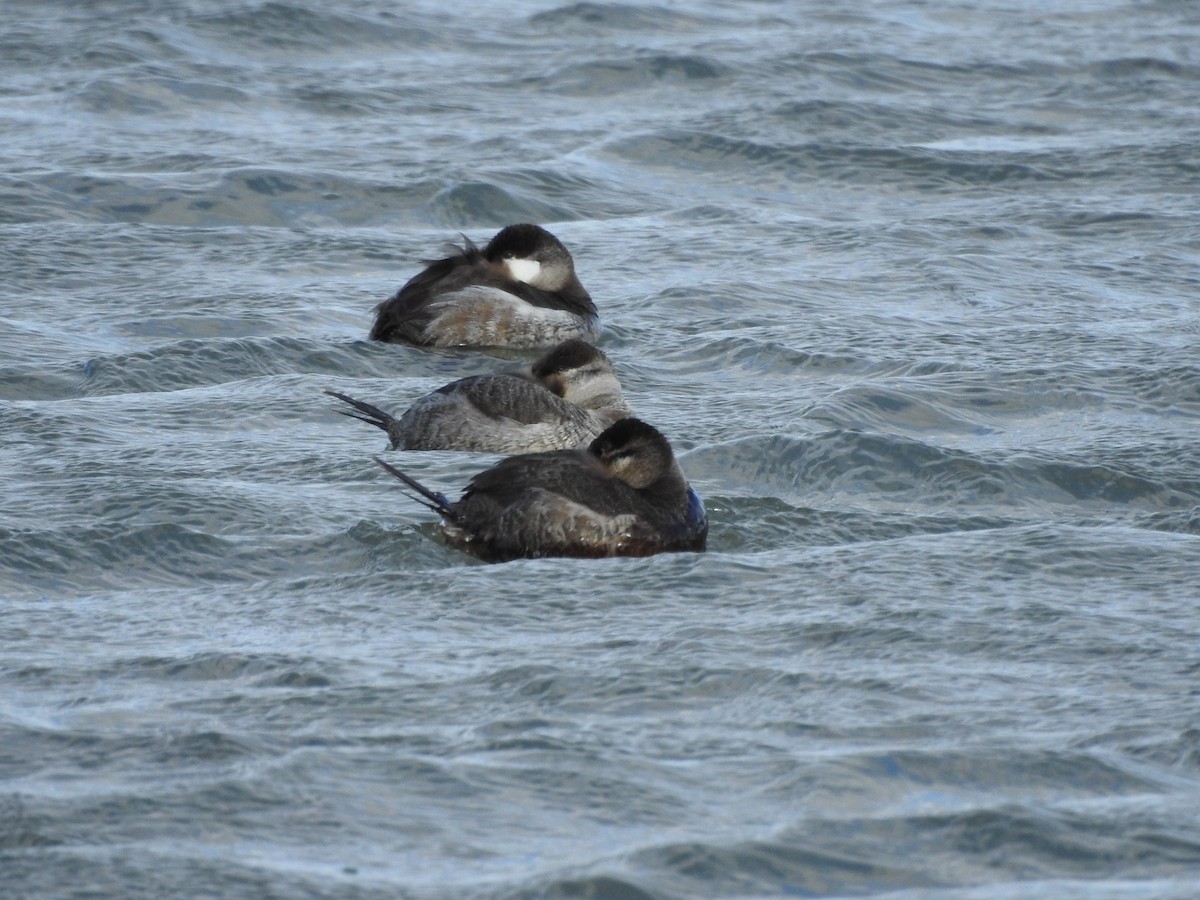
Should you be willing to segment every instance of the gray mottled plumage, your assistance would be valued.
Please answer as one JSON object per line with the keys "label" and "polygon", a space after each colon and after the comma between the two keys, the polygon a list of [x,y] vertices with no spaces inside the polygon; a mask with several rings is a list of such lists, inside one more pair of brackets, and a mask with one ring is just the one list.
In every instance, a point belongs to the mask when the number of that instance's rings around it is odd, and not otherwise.
{"label": "gray mottled plumage", "polygon": [[374,340],[432,346],[548,347],[570,338],[594,338],[600,330],[596,308],[576,275],[571,254],[553,234],[534,224],[509,225],[496,234],[482,251],[468,240],[449,257],[434,261],[376,308],[376,318],[369,337]]}
{"label": "gray mottled plumage", "polygon": [[502,453],[521,453],[578,447],[587,443],[615,421],[630,414],[615,369],[603,353],[584,341],[570,340],[559,345],[532,364],[516,371],[467,377],[451,383],[414,402],[398,419],[374,406],[333,391],[325,391],[355,408],[344,413],[387,431],[391,449],[418,450],[465,450]]}
{"label": "gray mottled plumage", "polygon": [[663,552],[704,550],[708,525],[703,505],[688,485],[665,438],[653,427],[635,418],[625,418],[608,428],[586,448],[511,456],[473,477],[459,500],[452,503],[380,459],[380,464],[417,494],[415,498],[442,516],[445,533],[453,545],[491,560],[553,556],[643,556]]}

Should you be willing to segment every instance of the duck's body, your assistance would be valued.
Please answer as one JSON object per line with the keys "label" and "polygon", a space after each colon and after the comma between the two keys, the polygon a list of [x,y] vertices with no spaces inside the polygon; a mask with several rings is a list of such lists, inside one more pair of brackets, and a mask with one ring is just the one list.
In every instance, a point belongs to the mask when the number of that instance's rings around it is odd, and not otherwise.
{"label": "duck's body", "polygon": [[517,224],[501,229],[482,251],[469,240],[452,255],[430,263],[392,297],[379,305],[370,337],[374,340],[430,346],[501,347],[524,348],[548,347],[571,338],[594,339],[600,330],[596,307],[576,275],[571,255],[555,236],[535,224]]}
{"label": "duck's body", "polygon": [[451,383],[416,401],[399,419],[374,406],[333,391],[325,391],[352,406],[355,411],[343,410],[344,414],[370,423],[387,432],[392,450],[464,450],[501,453],[526,453],[584,446],[614,422],[630,414],[614,367],[602,352],[583,341],[571,340],[559,345],[532,364],[516,371],[467,377]]}
{"label": "duck's body", "polygon": [[625,418],[608,428],[586,448],[512,456],[475,476],[454,504],[381,460],[379,464],[420,495],[416,498],[443,517],[443,529],[452,544],[490,560],[555,556],[587,557],[652,555],[663,552],[700,551],[706,546],[707,520],[702,502],[686,481],[664,436],[640,419]]}

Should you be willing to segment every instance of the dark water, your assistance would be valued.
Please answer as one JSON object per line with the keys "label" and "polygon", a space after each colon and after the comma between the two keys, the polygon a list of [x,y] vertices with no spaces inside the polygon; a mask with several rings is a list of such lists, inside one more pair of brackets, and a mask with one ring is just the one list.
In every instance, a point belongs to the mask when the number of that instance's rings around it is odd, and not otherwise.
{"label": "dark water", "polygon": [[[743,897],[1194,898],[1200,875],[1200,10],[1177,2],[845,4],[738,2],[432,4],[114,0],[86,5],[39,0],[0,7],[0,477],[0,895],[19,897]],[[451,379],[503,364],[491,356],[367,345],[370,310],[446,241],[526,220],[546,223],[571,247],[636,411],[668,433],[712,518],[709,553],[635,560],[475,563],[438,543],[431,522],[369,461],[385,437],[334,415],[324,387],[396,408]],[[405,453],[405,469],[451,493],[489,457]]]}

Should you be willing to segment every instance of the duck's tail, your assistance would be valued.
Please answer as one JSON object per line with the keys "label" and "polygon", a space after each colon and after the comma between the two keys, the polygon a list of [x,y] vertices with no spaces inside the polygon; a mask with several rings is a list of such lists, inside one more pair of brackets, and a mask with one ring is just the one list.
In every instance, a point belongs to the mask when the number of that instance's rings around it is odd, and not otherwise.
{"label": "duck's tail", "polygon": [[410,497],[443,517],[450,522],[457,522],[457,516],[447,498],[444,494],[430,490],[403,472],[376,456],[375,461],[384,469],[399,480],[415,494],[406,494]]}
{"label": "duck's tail", "polygon": [[391,449],[395,450],[398,446],[398,423],[395,418],[377,407],[335,391],[326,389],[324,393],[340,400],[351,406],[354,410],[338,409],[337,412],[351,418],[366,422],[386,432],[391,440]]}

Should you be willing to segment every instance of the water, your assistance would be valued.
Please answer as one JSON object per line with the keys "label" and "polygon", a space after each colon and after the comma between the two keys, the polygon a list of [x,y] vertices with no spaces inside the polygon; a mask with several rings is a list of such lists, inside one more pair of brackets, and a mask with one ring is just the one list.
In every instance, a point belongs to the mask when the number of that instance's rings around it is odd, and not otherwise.
{"label": "water", "polygon": [[[19,897],[732,897],[787,896],[1191,898],[1200,879],[1200,452],[1199,11],[1184,3],[801,3],[737,2],[432,4],[114,0],[82,6],[37,0],[0,9],[0,476],[0,895]],[[371,309],[460,231],[479,241],[523,219],[547,224],[571,248],[635,410],[668,434],[711,515],[709,552],[632,560],[477,563],[438,543],[431,520],[371,463],[385,437],[334,414],[327,387],[396,409],[448,380],[505,364],[496,357],[365,344]],[[490,457],[404,453],[405,469],[450,494]]]}

